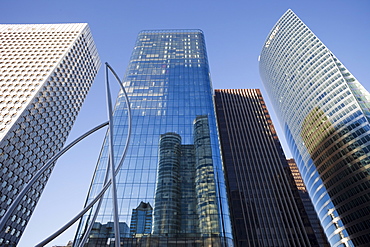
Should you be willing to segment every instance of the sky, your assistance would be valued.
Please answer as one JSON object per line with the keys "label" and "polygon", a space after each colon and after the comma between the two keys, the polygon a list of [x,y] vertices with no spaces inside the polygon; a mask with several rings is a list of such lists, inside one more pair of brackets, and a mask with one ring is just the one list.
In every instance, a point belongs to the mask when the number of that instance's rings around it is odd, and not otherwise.
{"label": "sky", "polygon": [[[212,80],[214,88],[257,88],[261,89],[287,157],[292,157],[285,142],[284,137],[259,75],[258,57],[267,36],[274,25],[287,9],[292,9],[363,85],[366,89],[370,91],[370,50],[368,46],[370,42],[370,1],[366,0],[290,0],[261,0],[257,1],[247,0],[182,0],[137,0],[133,1],[115,0],[66,0],[62,1],[46,0],[0,0],[0,24],[69,23],[89,23],[102,63],[108,62],[122,79],[125,72],[138,32],[142,30],[153,29],[202,29],[205,35]],[[106,130],[102,130],[80,143],[58,160],[53,172],[18,246],[27,247],[37,244],[54,232],[76,215],[83,207]],[[107,120],[104,81],[104,70],[102,66],[99,72],[73,127],[67,143],[94,127]],[[47,246],[62,245],[73,239],[77,225],[76,224]],[[118,91],[118,84],[112,84],[114,98]]]}

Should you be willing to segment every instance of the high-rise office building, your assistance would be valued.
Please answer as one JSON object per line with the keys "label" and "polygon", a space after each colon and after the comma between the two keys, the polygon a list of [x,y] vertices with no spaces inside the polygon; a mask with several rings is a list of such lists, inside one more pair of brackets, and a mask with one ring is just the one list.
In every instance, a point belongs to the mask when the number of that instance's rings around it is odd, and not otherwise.
{"label": "high-rise office building", "polygon": [[294,180],[294,182],[297,188],[300,192],[307,192],[307,190],[304,183],[299,171],[297,164],[296,164],[294,159],[290,158],[292,159],[287,159],[288,164],[289,166],[289,170],[290,170]]}
{"label": "high-rise office building", "polygon": [[370,176],[369,172],[370,160],[370,95],[357,80],[336,57],[290,9],[277,22],[270,33],[264,45],[260,57],[260,74],[280,120],[292,152],[329,241],[332,246],[366,246],[370,241]]}
{"label": "high-rise office building", "polygon": [[[213,92],[210,79],[204,36],[201,30],[156,30],[140,32],[128,66],[124,80],[132,111],[132,136],[126,158],[116,178],[118,195],[119,221],[130,225],[133,210],[143,201],[153,206],[152,232],[144,235],[127,238],[121,234],[121,240],[124,245],[147,246],[232,246],[232,238],[226,192],[213,104]],[[119,162],[128,131],[128,113],[122,91],[118,96],[114,113],[114,159]],[[108,157],[108,146],[106,141],[103,145],[89,193],[87,202],[91,201],[101,189],[106,172]],[[103,225],[113,220],[111,192],[104,196],[96,221]],[[92,208],[80,221],[75,240],[75,246],[79,244],[89,225],[96,208]],[[89,233],[87,246],[95,237]],[[109,236],[105,236],[105,242],[115,241]]]}
{"label": "high-rise office building", "polygon": [[[100,66],[100,61],[89,28],[87,24],[32,24],[28,25],[0,25],[0,54],[0,106],[1,110],[0,119],[0,167],[1,171],[0,180],[1,187],[0,210],[0,217],[4,215],[7,209],[22,188],[42,166],[62,148],[80,108]],[[13,214],[4,229],[0,229],[0,245],[16,245],[33,211],[53,168],[49,168],[27,194]]]}
{"label": "high-rise office building", "polygon": [[132,214],[130,226],[130,233],[132,237],[140,237],[144,235],[148,235],[151,233],[152,229],[153,214],[153,210],[152,206],[148,203],[141,202],[137,208],[133,209]]}
{"label": "high-rise office building", "polygon": [[[111,246],[111,239],[114,239],[114,222],[111,221],[104,224],[97,222],[94,223],[90,232],[91,236],[92,236],[87,246],[92,246],[90,247],[99,246]],[[120,235],[123,237],[128,238],[130,235],[130,229],[126,223],[124,222],[120,222],[119,225],[120,231]]]}
{"label": "high-rise office building", "polygon": [[303,181],[296,163],[294,159],[290,158],[292,159],[287,159],[288,167],[285,169],[288,174],[290,174],[291,179],[289,179],[296,202],[297,205],[300,212],[305,211],[307,218],[302,217],[305,226],[307,225],[311,226],[314,235],[313,236],[317,239],[319,246],[329,246],[327,239],[319,220],[313,205]]}
{"label": "high-rise office building", "polygon": [[215,94],[215,100],[222,152],[226,176],[234,240],[236,246],[321,246],[315,235],[295,185],[282,149],[260,91],[256,89],[216,89]]}

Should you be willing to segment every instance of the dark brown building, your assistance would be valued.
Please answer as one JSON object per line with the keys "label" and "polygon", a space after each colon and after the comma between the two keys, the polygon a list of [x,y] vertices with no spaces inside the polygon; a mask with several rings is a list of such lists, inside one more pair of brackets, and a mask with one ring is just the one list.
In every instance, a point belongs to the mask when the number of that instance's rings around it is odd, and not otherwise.
{"label": "dark brown building", "polygon": [[256,89],[222,89],[215,91],[215,99],[217,118],[221,142],[222,153],[228,189],[229,202],[235,245],[240,246],[326,246],[319,243],[305,211],[292,175],[260,91]]}

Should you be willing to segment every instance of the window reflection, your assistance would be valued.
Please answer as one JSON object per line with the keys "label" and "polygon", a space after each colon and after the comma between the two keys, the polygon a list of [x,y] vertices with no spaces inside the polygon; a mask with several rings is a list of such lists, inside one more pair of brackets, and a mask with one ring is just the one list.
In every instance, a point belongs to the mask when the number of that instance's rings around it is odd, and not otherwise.
{"label": "window reflection", "polygon": [[[117,177],[120,222],[127,224],[130,229],[129,235],[121,234],[121,240],[129,246],[132,242],[140,246],[166,246],[180,241],[198,246],[208,245],[217,246],[225,242],[231,245],[231,229],[227,212],[221,212],[221,208],[227,209],[225,187],[223,176],[215,176],[214,172],[222,170],[214,112],[208,66],[202,32],[198,30],[177,30],[175,31],[145,31],[139,34],[124,80],[132,107],[133,125],[131,142],[122,169]],[[126,107],[123,96],[119,94],[114,115],[114,138],[115,158],[118,163],[125,142],[128,128]],[[96,221],[103,225],[113,221],[111,201],[111,193],[106,193]],[[79,242],[87,228],[95,209],[93,209],[80,222],[75,243]],[[97,166],[99,170],[105,171],[108,159],[107,145],[103,147]],[[95,192],[102,186],[102,176],[96,173],[92,183]],[[172,138],[177,140],[177,146],[165,143]],[[138,230],[139,221],[146,226],[145,230]],[[113,241],[109,234],[104,241]],[[146,205],[148,212],[139,211]],[[218,182],[222,191],[215,189]],[[165,152],[166,148],[172,149],[169,153]],[[89,242],[95,237],[91,233]],[[186,37],[188,45],[182,42]],[[185,63],[185,49],[188,56]],[[90,192],[89,201],[94,195]],[[193,65],[185,68],[184,64]],[[190,58],[198,57],[199,61]],[[151,223],[151,231],[147,230]],[[172,152],[178,152],[174,157]],[[196,62],[200,67],[194,66]],[[220,226],[223,221],[224,227]]]}

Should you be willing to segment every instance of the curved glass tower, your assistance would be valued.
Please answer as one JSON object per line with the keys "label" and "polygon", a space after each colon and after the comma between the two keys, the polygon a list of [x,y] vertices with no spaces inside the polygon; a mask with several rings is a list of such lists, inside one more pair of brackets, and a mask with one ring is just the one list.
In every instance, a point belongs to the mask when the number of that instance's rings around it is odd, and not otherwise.
{"label": "curved glass tower", "polygon": [[[124,79],[124,83],[131,103],[133,128],[130,146],[123,166],[116,178],[117,183],[121,244],[128,246],[232,246],[232,241],[228,207],[213,103],[213,96],[203,33],[199,30],[159,30],[140,32]],[[112,202],[112,195],[108,192],[105,196],[92,229],[86,246],[103,246],[114,241]],[[114,111],[114,149],[116,164],[121,157],[126,138],[128,126],[127,110],[123,94],[119,94]],[[93,199],[103,186],[108,160],[108,145],[104,142],[86,203]],[[95,208],[84,216],[79,226],[75,241],[75,247],[79,244],[81,239],[92,220]],[[143,202],[154,207],[141,218],[134,212]],[[140,221],[152,230],[138,232],[137,227]]]}
{"label": "curved glass tower", "polygon": [[292,11],[288,10],[275,25],[269,35],[263,47],[260,57],[260,74],[284,129],[288,142],[313,202],[329,241],[332,246],[364,246],[370,242],[370,152],[370,95],[360,84],[356,79],[332,53]]}

